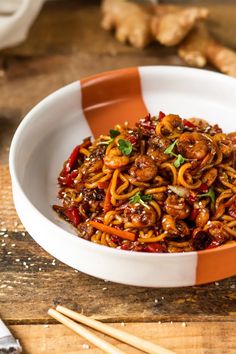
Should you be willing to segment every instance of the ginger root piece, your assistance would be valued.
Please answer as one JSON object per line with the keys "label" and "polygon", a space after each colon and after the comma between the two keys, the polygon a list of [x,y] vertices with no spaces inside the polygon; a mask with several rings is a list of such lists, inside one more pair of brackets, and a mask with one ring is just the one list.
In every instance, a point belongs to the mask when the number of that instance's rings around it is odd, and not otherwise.
{"label": "ginger root piece", "polygon": [[227,74],[231,76],[236,77],[236,52],[230,49],[215,41],[212,41],[208,47],[207,46],[207,51],[206,55],[209,61],[210,62],[223,73]]}
{"label": "ginger root piece", "polygon": [[166,6],[156,5],[156,16],[152,19],[152,23],[151,25],[153,34],[158,42],[166,46],[173,46],[179,44],[186,36],[196,23],[200,20],[207,18],[208,14],[208,10],[206,8],[194,7],[181,8],[177,6]]}
{"label": "ginger root piece", "polygon": [[102,9],[103,17],[101,25],[106,30],[115,29],[115,33],[117,40],[123,43],[128,42],[137,48],[143,48],[155,39],[151,31],[150,23],[152,15],[149,6],[143,6],[139,4],[134,3],[123,0],[104,0],[102,4]]}
{"label": "ginger root piece", "polygon": [[124,0],[103,0],[102,7],[103,20],[101,24],[104,29],[107,30],[115,29],[115,33],[117,40],[123,43],[130,42],[135,48],[143,48],[153,41],[156,40],[166,46],[172,46],[178,44],[188,33],[199,19],[205,19],[208,14],[208,9],[197,7],[189,7],[185,8],[173,5],[154,5],[142,4]]}
{"label": "ginger root piece", "polygon": [[190,66],[203,67],[207,64],[206,51],[209,41],[210,40],[208,32],[206,28],[203,24],[199,24],[198,26],[195,26],[189,34],[180,45],[178,51],[179,56]]}
{"label": "ginger root piece", "polygon": [[231,76],[236,77],[236,52],[224,46],[220,43],[215,40],[209,33],[205,25],[204,24],[200,24],[191,31],[191,32],[179,47],[178,52],[179,56],[188,64],[192,66],[203,67],[209,62],[222,72]]}

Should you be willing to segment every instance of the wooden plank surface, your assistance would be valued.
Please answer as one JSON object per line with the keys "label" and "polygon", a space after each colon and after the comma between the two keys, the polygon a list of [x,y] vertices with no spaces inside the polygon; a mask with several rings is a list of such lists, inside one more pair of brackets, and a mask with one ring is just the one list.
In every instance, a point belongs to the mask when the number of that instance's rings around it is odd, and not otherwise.
{"label": "wooden plank surface", "polygon": [[[122,325],[121,323],[111,324],[114,327],[128,332],[172,350],[178,354],[234,354],[236,350],[236,341],[235,322],[229,322],[220,323],[216,322],[208,323],[203,322],[193,323],[178,322],[174,323],[145,323],[144,327],[142,323],[126,323]],[[21,339],[25,354],[93,354],[99,354],[103,352],[96,348],[70,330],[61,325],[32,325],[28,326],[20,325],[15,325],[10,327],[15,336]],[[102,338],[129,354],[140,354],[141,352],[116,340],[98,333],[94,332]]]}

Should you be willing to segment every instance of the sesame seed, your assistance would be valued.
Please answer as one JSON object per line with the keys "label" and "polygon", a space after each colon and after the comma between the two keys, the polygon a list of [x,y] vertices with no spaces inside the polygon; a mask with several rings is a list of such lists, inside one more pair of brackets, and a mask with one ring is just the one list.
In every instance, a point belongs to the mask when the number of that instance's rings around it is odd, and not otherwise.
{"label": "sesame seed", "polygon": [[215,285],[218,286],[219,286],[219,282],[215,282]]}
{"label": "sesame seed", "polygon": [[15,259],[16,262],[20,262],[20,259]]}
{"label": "sesame seed", "polygon": [[161,299],[164,300],[164,296],[162,296]]}
{"label": "sesame seed", "polygon": [[155,299],[154,302],[157,303],[158,303],[158,299]]}
{"label": "sesame seed", "polygon": [[84,349],[89,349],[90,348],[89,344],[83,344],[82,347]]}
{"label": "sesame seed", "polygon": [[121,322],[121,326],[123,326],[124,328],[125,324],[124,322],[123,322]]}
{"label": "sesame seed", "polygon": [[8,251],[10,252],[7,252],[8,255],[12,254],[12,252]]}
{"label": "sesame seed", "polygon": [[182,322],[182,327],[187,327],[187,323],[186,322]]}
{"label": "sesame seed", "polygon": [[43,326],[45,327],[43,328],[49,328],[49,325],[47,324]]}
{"label": "sesame seed", "polygon": [[105,287],[101,289],[104,291],[108,289]]}
{"label": "sesame seed", "polygon": [[11,247],[15,247],[15,244],[11,244]]}

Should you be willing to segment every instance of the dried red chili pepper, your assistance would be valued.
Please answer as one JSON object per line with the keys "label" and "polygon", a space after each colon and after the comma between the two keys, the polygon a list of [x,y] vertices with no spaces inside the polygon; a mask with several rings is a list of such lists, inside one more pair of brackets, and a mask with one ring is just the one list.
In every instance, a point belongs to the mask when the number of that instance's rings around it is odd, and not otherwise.
{"label": "dried red chili pepper", "polygon": [[209,189],[208,185],[206,183],[202,183],[198,189],[199,192],[204,193],[208,193]]}
{"label": "dried red chili pepper", "polygon": [[65,216],[72,222],[74,226],[76,226],[80,223],[81,219],[77,209],[76,207],[71,207],[73,208],[68,208],[68,209],[64,211]]}
{"label": "dried red chili pepper", "polygon": [[210,249],[218,247],[220,244],[221,243],[215,240],[214,239],[206,249]]}
{"label": "dried red chili pepper", "polygon": [[164,114],[161,110],[159,113],[158,120],[161,121],[162,121],[162,119],[166,116],[165,113]]}
{"label": "dried red chili pepper", "polygon": [[190,215],[190,220],[194,221],[199,213],[201,211],[198,209],[193,209]]}
{"label": "dried red chili pepper", "polygon": [[135,145],[137,142],[137,138],[133,135],[129,135],[127,138],[128,141],[133,145]]}
{"label": "dried red chili pepper", "polygon": [[75,163],[78,161],[79,157],[83,157],[83,154],[82,156],[78,156],[80,155],[80,150],[83,148],[88,148],[91,144],[91,142],[90,137],[85,139],[84,139],[83,143],[75,147],[72,152],[65,164],[63,169],[60,174],[60,175],[64,176],[72,171],[75,167]]}
{"label": "dried red chili pepper", "polygon": [[163,253],[167,252],[166,247],[162,245],[159,243],[152,243],[148,244],[145,248],[146,253],[147,252],[154,253]]}
{"label": "dried red chili pepper", "polygon": [[189,121],[185,119],[183,119],[183,124],[185,127],[192,128],[196,128],[196,125]]}

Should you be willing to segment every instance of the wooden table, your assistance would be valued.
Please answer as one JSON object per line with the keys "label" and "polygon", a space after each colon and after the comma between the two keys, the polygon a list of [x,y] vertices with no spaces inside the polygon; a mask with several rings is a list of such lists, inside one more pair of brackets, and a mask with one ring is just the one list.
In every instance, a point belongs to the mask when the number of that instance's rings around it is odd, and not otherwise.
{"label": "wooden table", "polygon": [[[101,353],[92,346],[86,350],[85,341],[47,316],[47,309],[60,303],[93,317],[160,344],[179,353],[236,353],[236,277],[203,286],[174,289],[151,289],[126,286],[103,281],[78,272],[54,259],[36,244],[24,229],[15,212],[12,199],[9,172],[7,162],[10,141],[17,126],[27,111],[46,95],[63,85],[87,75],[106,70],[129,66],[164,64],[184,65],[175,53],[175,49],[167,49],[155,44],[142,51],[117,43],[111,34],[104,32],[99,26],[100,15],[97,1],[54,1],[46,4],[31,31],[28,40],[20,46],[1,52],[0,57],[1,68],[0,91],[0,285],[0,313],[13,332],[20,340],[26,354]],[[235,2],[224,3],[208,1],[212,12],[209,22],[211,30],[226,43],[236,48],[235,16],[236,10]],[[138,353],[138,351],[110,339],[109,341],[129,353]]]}

